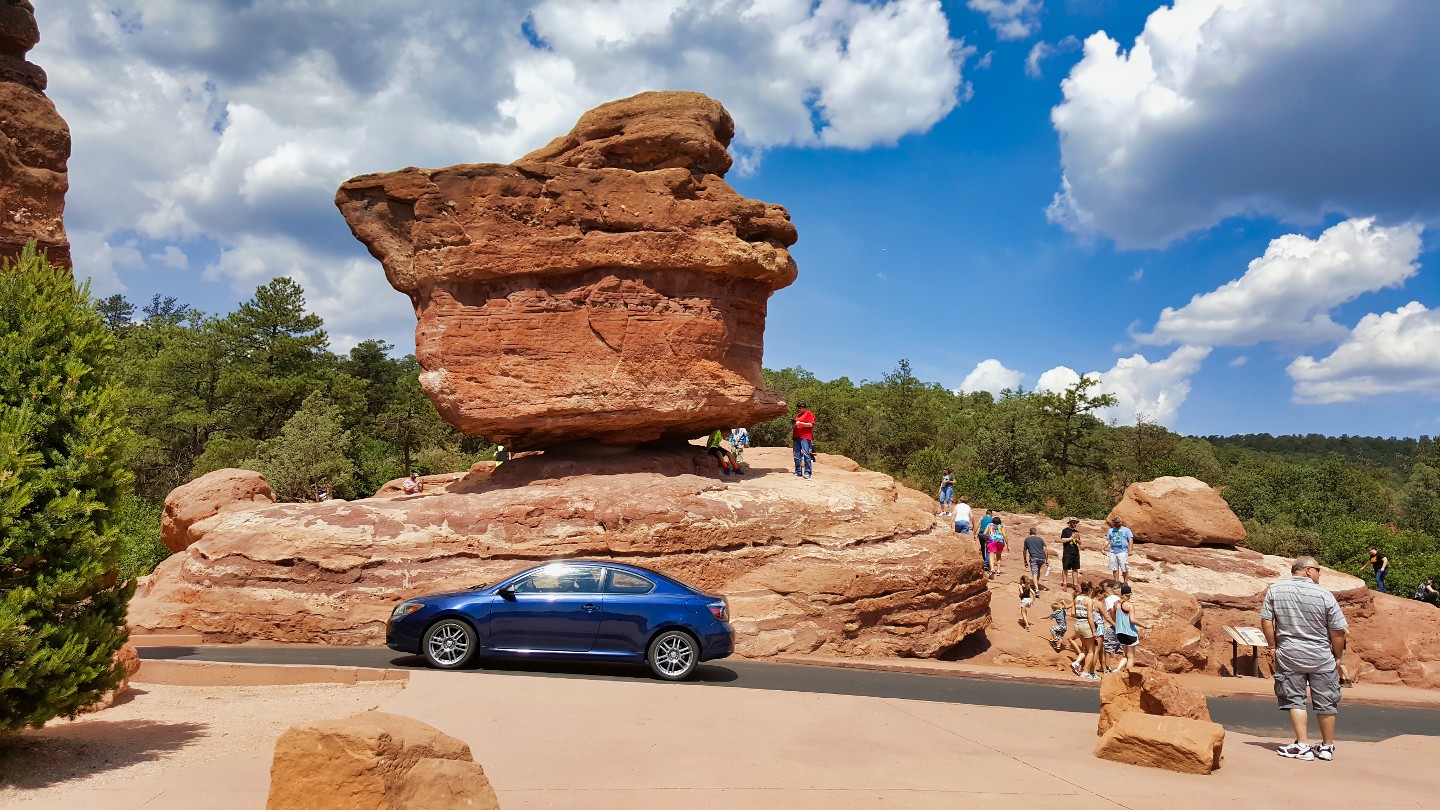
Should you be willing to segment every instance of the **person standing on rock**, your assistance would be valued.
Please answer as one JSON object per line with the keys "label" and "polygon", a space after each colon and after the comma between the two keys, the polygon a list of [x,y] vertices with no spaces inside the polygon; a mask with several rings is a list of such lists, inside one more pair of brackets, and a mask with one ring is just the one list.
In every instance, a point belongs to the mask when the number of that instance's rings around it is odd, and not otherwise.
{"label": "person standing on rock", "polygon": [[1109,567],[1112,577],[1128,585],[1128,558],[1133,539],[1133,534],[1129,528],[1125,526],[1122,519],[1117,516],[1110,519],[1111,528],[1107,531],[1106,538],[1109,551]]}
{"label": "person standing on rock", "polygon": [[732,428],[730,435],[730,442],[734,453],[737,466],[743,463],[743,455],[744,449],[750,446],[750,439],[748,429],[742,427]]}
{"label": "person standing on rock", "polygon": [[1114,668],[1114,672],[1123,672],[1128,668],[1133,670],[1135,663],[1135,650],[1139,641],[1138,627],[1135,623],[1135,612],[1131,600],[1132,590],[1129,585],[1122,585],[1119,592],[1120,598],[1111,610],[1110,625],[1114,627],[1115,636],[1123,651],[1123,657]]}
{"label": "person standing on rock", "polygon": [[987,574],[991,571],[991,560],[989,551],[990,529],[995,520],[992,510],[987,509],[985,514],[978,523],[978,536],[984,569]]}
{"label": "person standing on rock", "polygon": [[1079,519],[1072,517],[1066,519],[1067,527],[1061,531],[1062,553],[1062,588],[1068,588],[1074,591],[1078,591],[1078,574],[1080,567],[1080,553],[1079,536],[1077,528]]}
{"label": "person standing on rock", "polygon": [[1037,590],[1044,590],[1042,574],[1047,560],[1047,551],[1044,539],[1037,534],[1037,528],[1031,527],[1023,545],[1023,552],[1024,560],[1029,569],[1032,580],[1036,583]]}
{"label": "person standing on rock", "polygon": [[[1281,710],[1289,711],[1295,742],[1278,749],[1280,756],[1297,759],[1331,761],[1334,755],[1334,736],[1340,699],[1339,665],[1343,657],[1348,623],[1333,594],[1319,584],[1322,569],[1314,557],[1303,556],[1294,560],[1291,567],[1291,577],[1271,585],[1264,596],[1260,612],[1261,624],[1273,661],[1274,689]],[[1318,747],[1311,748],[1308,739],[1307,690],[1311,709],[1316,713],[1322,741]]]}
{"label": "person standing on rock", "polygon": [[962,499],[955,504],[954,511],[954,524],[956,533],[964,535],[969,534],[971,527],[971,520],[972,512],[971,508],[967,502]]}
{"label": "person standing on rock", "polygon": [[793,452],[795,465],[795,475],[808,479],[812,477],[814,415],[808,408],[805,402],[798,402],[792,433]]}
{"label": "person standing on rock", "polygon": [[1386,576],[1388,575],[1388,556],[1381,554],[1377,548],[1369,548],[1369,563],[1372,567],[1377,591],[1383,593],[1388,593],[1385,583]]}
{"label": "person standing on rock", "polygon": [[994,518],[989,527],[989,538],[987,546],[991,562],[991,578],[997,578],[1000,573],[1000,566],[1006,546],[1006,539],[1003,532],[1003,525],[1000,518]]}
{"label": "person standing on rock", "polygon": [[942,468],[942,478],[938,494],[938,499],[940,503],[940,516],[949,516],[951,503],[955,484],[955,477],[949,467]]}

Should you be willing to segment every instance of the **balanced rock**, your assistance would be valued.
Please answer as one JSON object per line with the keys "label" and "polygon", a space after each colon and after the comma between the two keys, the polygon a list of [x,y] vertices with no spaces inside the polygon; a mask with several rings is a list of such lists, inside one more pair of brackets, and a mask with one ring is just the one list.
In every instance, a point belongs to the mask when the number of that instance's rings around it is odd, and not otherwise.
{"label": "balanced rock", "polygon": [[1157,716],[1180,717],[1209,721],[1210,717],[1205,697],[1202,693],[1181,685],[1173,676],[1147,668],[1140,668],[1104,675],[1100,685],[1100,714],[1096,734],[1103,735],[1127,712],[1140,712]]}
{"label": "balanced rock", "polygon": [[0,4],[0,213],[0,260],[16,258],[27,241],[34,239],[53,264],[70,266],[70,246],[63,225],[64,197],[68,188],[67,163],[72,148],[69,127],[43,92],[48,84],[45,72],[24,57],[40,41],[31,0],[8,0]]}
{"label": "balanced rock", "polygon": [[606,445],[634,445],[660,439],[690,439],[718,427],[754,424],[784,413],[781,397],[761,387],[763,332],[769,295],[795,281],[796,267],[787,249],[798,237],[784,207],[743,198],[723,180],[734,123],[721,104],[699,93],[660,91],[613,102],[586,113],[571,133],[509,165],[477,164],[357,176],[340,186],[335,201],[356,237],[381,261],[391,285],[410,296],[417,315],[416,348],[423,384],[442,416],[464,432],[530,451],[588,439]]}
{"label": "balanced rock", "polygon": [[131,625],[155,632],[198,632],[215,639],[371,644],[383,642],[385,622],[396,602],[407,597],[491,583],[541,561],[565,558],[617,559],[651,568],[728,596],[740,654],[936,657],[989,623],[989,596],[976,547],[955,543],[952,528],[936,522],[930,498],[839,456],[818,456],[815,481],[795,477],[789,448],[752,448],[745,452],[749,473],[742,478],[722,478],[714,461],[698,447],[598,456],[563,456],[553,451],[508,461],[496,469],[478,471],[432,495],[307,504],[278,504],[217,514],[191,527],[200,539],[185,552],[162,562],[129,605]]}
{"label": "balanced rock", "polygon": [[1205,720],[1154,715],[1141,712],[1128,712],[1121,715],[1103,736],[1094,751],[1096,757],[1118,762],[1194,774],[1210,774],[1221,765],[1225,729],[1221,725]]}
{"label": "balanced rock", "polygon": [[224,511],[248,508],[275,503],[274,493],[263,474],[251,470],[227,468],[208,473],[171,491],[165,499],[161,520],[161,542],[173,552],[184,551],[199,537],[190,530],[197,523]]}
{"label": "balanced rock", "polygon": [[[481,767],[475,763],[468,745],[416,719],[372,710],[346,719],[313,722],[290,727],[278,739],[273,756],[267,810],[439,810],[453,808],[498,808],[498,803]],[[464,781],[445,787],[427,784],[437,778],[457,778]]]}
{"label": "balanced rock", "polygon": [[1204,545],[1234,546],[1244,542],[1246,534],[1244,527],[1218,492],[1203,481],[1188,477],[1161,477],[1148,482],[1138,482],[1131,484],[1109,516],[1122,518],[1140,542],[1192,547]]}

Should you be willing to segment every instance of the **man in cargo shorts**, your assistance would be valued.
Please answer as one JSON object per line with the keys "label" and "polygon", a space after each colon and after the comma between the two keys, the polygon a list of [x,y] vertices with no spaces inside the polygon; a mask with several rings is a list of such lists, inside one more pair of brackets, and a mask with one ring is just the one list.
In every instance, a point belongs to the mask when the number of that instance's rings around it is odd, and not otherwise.
{"label": "man in cargo shorts", "polygon": [[[1336,720],[1341,696],[1338,669],[1343,654],[1348,623],[1332,593],[1319,585],[1321,569],[1314,557],[1305,556],[1296,559],[1291,566],[1291,577],[1274,584],[1267,590],[1261,608],[1261,625],[1273,659],[1274,689],[1281,710],[1288,710],[1296,741],[1279,749],[1280,756],[1302,760],[1333,761]],[[1307,690],[1311,707],[1316,714],[1322,740],[1320,745],[1312,748],[1308,742]]]}

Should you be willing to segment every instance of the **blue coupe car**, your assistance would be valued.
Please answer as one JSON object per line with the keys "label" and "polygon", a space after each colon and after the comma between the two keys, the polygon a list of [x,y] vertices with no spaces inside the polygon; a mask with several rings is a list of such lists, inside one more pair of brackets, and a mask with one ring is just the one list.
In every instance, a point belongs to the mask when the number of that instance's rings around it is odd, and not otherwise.
{"label": "blue coupe car", "polygon": [[734,648],[726,600],[656,572],[635,566],[603,561],[567,561],[538,565],[490,586],[408,599],[395,606],[386,628],[387,645],[396,651],[423,655],[431,666],[454,670],[482,657],[525,657],[643,662],[662,680],[681,680],[692,674],[699,662],[729,656]]}

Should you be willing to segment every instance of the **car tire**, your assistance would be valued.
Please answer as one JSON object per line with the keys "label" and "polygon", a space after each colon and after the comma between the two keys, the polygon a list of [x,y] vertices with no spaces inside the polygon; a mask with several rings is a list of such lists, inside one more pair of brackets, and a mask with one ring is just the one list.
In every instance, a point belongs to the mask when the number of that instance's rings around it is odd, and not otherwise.
{"label": "car tire", "polygon": [[463,667],[474,658],[477,645],[476,633],[468,623],[460,619],[448,618],[436,622],[427,629],[422,638],[421,651],[428,664],[432,667],[440,669],[458,669]]}
{"label": "car tire", "polygon": [[682,680],[693,674],[699,663],[700,650],[698,642],[687,632],[676,630],[668,630],[656,636],[648,646],[646,659],[652,674],[663,680],[672,681]]}

